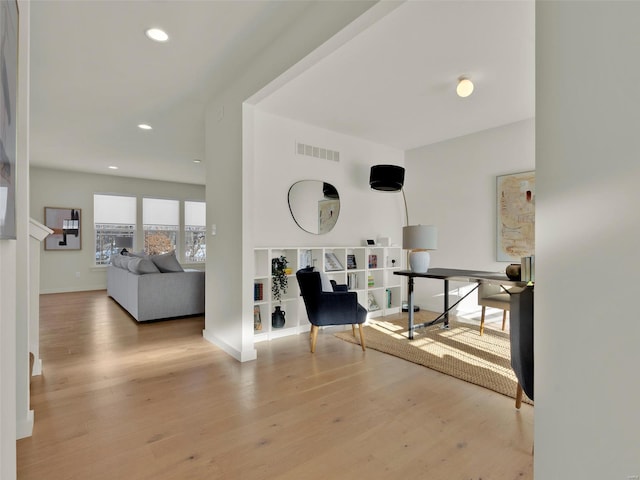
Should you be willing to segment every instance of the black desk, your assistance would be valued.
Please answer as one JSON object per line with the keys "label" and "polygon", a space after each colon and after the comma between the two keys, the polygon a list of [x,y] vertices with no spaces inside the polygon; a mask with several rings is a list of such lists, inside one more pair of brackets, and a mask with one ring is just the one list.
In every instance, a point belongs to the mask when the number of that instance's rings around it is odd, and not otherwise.
{"label": "black desk", "polygon": [[[425,273],[418,273],[407,270],[395,271],[394,274],[408,277],[408,338],[413,339],[413,329],[433,325],[440,322],[444,322],[444,327],[448,329],[449,321],[448,317],[449,311],[474,291],[475,291],[480,283],[487,283],[507,286],[526,287],[528,282],[510,280],[506,275],[495,272],[441,268],[431,268]],[[414,325],[413,294],[414,278],[425,278],[440,279],[444,281],[444,306],[443,313],[432,321]],[[465,281],[478,284],[466,294],[451,306],[449,306],[449,280]]]}

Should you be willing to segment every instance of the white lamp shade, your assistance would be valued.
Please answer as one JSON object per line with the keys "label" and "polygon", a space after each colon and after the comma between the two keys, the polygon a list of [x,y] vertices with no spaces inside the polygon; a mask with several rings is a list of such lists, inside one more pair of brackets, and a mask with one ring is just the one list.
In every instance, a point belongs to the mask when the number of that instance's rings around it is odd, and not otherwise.
{"label": "white lamp shade", "polygon": [[413,225],[409,226],[403,227],[403,248],[409,250],[414,250],[418,249],[425,250],[433,250],[437,249],[437,227],[433,225]]}

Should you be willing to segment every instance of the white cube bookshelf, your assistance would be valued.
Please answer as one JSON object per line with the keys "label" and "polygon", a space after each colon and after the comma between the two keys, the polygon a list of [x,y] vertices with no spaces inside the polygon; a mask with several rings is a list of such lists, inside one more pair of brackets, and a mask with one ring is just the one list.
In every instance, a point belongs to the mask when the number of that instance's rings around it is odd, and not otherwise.
{"label": "white cube bookshelf", "polygon": [[[401,247],[337,246],[339,247],[262,247],[254,249],[254,318],[260,318],[261,329],[254,329],[254,341],[262,341],[310,331],[310,326],[295,275],[297,270],[311,265],[318,271],[322,271],[339,284],[347,284],[350,290],[357,293],[359,303],[367,309],[370,295],[374,298],[379,309],[368,311],[368,319],[401,312],[402,284],[399,276],[393,275],[393,271],[403,268],[403,257]],[[274,299],[271,290],[271,260],[282,256],[286,257],[291,272],[288,276],[288,287],[280,302]],[[271,324],[271,314],[277,305],[286,312],[284,328],[273,328]]]}

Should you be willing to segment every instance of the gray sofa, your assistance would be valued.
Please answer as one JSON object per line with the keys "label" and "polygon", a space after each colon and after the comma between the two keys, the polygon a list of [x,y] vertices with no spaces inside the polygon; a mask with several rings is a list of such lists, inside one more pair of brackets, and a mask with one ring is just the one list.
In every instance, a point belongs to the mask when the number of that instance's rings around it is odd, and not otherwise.
{"label": "gray sofa", "polygon": [[[167,255],[160,256],[134,256],[130,257],[120,255],[114,256],[107,272],[107,293],[139,322],[200,314],[204,313],[205,297],[205,271],[184,269],[176,262],[174,254],[172,259]],[[166,267],[161,269],[157,265]]]}

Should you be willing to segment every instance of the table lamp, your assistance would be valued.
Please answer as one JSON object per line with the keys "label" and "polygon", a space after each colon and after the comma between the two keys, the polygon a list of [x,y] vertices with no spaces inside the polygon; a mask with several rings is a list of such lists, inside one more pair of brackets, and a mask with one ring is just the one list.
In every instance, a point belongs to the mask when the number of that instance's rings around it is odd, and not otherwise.
{"label": "table lamp", "polygon": [[426,273],[429,267],[430,257],[428,250],[433,250],[437,249],[437,227],[433,225],[411,225],[403,227],[403,248],[411,251],[409,257],[409,263],[411,271],[418,273]]}

